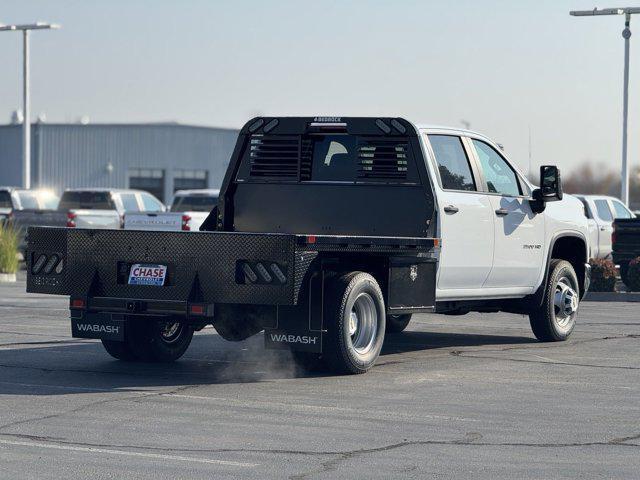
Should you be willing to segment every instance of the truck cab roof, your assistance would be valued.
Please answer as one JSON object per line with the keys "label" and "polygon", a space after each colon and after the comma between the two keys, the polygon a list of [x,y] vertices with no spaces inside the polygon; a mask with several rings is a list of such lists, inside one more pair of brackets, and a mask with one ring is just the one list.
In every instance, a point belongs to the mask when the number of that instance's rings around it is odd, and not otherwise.
{"label": "truck cab roof", "polygon": [[174,197],[179,196],[219,196],[220,190],[218,189],[187,189],[183,190],[178,190],[174,193]]}

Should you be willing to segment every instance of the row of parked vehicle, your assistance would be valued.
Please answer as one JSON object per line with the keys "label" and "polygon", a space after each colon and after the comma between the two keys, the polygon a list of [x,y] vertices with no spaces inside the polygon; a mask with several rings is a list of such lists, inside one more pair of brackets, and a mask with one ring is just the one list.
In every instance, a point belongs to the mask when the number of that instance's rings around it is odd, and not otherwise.
{"label": "row of parked vehicle", "polygon": [[[60,198],[48,190],[32,190],[4,187],[0,189],[0,220],[9,219],[24,233],[29,226],[62,226],[83,228],[152,230],[165,231],[197,231],[218,201],[219,190],[212,189],[180,190],[175,193],[171,206],[167,208],[158,198],[143,190],[95,188],[87,189],[67,189]],[[630,260],[640,255],[640,220],[635,220],[637,216],[615,197],[592,195],[575,195],[583,202],[585,216],[588,220],[591,258],[612,259],[620,265],[621,275],[625,276]],[[21,247],[25,245],[22,234]]]}
{"label": "row of parked vehicle", "polygon": [[160,230],[170,231],[191,230],[197,231],[209,213],[217,203],[219,191],[214,189],[180,190],[175,193],[171,206],[167,208],[161,201],[151,194],[141,190],[100,188],[82,189],[68,189],[59,197],[47,190],[27,190],[9,187],[0,187],[0,220],[9,221],[19,230],[21,237],[21,249],[25,248],[25,233],[30,226],[61,226],[83,228],[113,229]]}

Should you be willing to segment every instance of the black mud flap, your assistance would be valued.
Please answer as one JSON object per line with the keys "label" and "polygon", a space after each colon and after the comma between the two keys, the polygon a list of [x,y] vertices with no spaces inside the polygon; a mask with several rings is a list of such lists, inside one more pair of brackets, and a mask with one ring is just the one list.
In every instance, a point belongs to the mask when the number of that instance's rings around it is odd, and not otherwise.
{"label": "black mud flap", "polygon": [[72,312],[71,318],[72,336],[76,338],[85,338],[118,341],[125,341],[126,317],[121,314],[99,313],[84,312],[80,311],[76,313]]}
{"label": "black mud flap", "polygon": [[316,273],[310,279],[306,289],[301,293],[298,305],[291,305],[279,306],[277,310],[277,323],[275,328],[265,328],[265,347],[269,349],[283,349],[321,353],[322,349],[323,282],[321,273]]}

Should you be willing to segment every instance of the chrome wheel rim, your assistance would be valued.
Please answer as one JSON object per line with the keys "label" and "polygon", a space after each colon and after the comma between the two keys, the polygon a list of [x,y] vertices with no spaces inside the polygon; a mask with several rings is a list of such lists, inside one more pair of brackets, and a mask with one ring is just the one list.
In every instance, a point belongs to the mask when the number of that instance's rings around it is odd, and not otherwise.
{"label": "chrome wheel rim", "polygon": [[164,343],[172,343],[178,340],[182,332],[182,323],[176,322],[160,322],[160,335]]}
{"label": "chrome wheel rim", "polygon": [[354,302],[349,315],[348,322],[348,331],[349,339],[354,349],[358,354],[363,355],[369,352],[372,348],[375,342],[378,328],[378,313],[374,299],[367,293],[360,293]]}
{"label": "chrome wheel rim", "polygon": [[554,297],[554,314],[558,328],[565,329],[569,328],[573,321],[578,309],[579,301],[579,296],[573,283],[570,278],[563,276],[558,281],[556,285]]}

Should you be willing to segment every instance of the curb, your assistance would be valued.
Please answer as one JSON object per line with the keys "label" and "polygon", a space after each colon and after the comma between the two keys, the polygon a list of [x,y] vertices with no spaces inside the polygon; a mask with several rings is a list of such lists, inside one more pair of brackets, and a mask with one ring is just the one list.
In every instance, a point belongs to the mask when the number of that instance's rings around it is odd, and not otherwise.
{"label": "curb", "polygon": [[599,302],[640,302],[640,293],[604,292],[587,292],[582,301]]}

